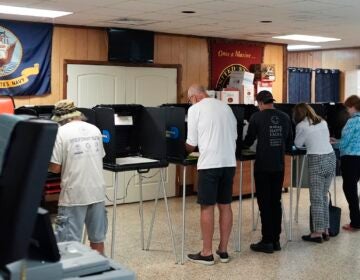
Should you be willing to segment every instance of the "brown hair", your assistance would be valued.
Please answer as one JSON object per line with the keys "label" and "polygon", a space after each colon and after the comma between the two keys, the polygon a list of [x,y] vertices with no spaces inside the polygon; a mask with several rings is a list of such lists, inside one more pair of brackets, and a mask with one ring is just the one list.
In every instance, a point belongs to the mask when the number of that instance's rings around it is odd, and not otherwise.
{"label": "brown hair", "polygon": [[310,123],[311,124],[315,125],[321,122],[322,120],[322,118],[318,115],[317,115],[312,107],[305,103],[300,103],[296,105],[295,106],[293,110],[293,117],[296,123],[296,124],[302,121],[306,118],[308,118]]}
{"label": "brown hair", "polygon": [[353,95],[349,97],[345,100],[344,105],[349,108],[353,107],[357,110],[355,111],[360,111],[360,97],[356,95]]}

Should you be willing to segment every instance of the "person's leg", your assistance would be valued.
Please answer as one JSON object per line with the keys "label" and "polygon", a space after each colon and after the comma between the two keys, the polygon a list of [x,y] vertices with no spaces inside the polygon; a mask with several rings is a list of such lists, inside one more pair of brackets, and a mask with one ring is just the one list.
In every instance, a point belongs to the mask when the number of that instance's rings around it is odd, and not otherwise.
{"label": "person's leg", "polygon": [[262,228],[261,230],[262,234],[262,241],[265,243],[273,243],[273,220],[271,206],[272,208],[271,201],[271,190],[270,185],[271,179],[267,172],[254,172],[256,191],[257,200],[260,213]]}
{"label": "person's leg", "polygon": [[55,223],[56,223],[55,232],[56,237],[58,242],[72,241],[76,241],[81,242],[84,224],[86,212],[86,206],[70,206],[72,207],[58,206],[58,214]]}
{"label": "person's leg", "polygon": [[358,188],[357,184],[359,180],[360,173],[359,168],[360,170],[360,157],[350,156],[342,156],[341,159],[341,167],[343,182],[343,190],[346,198],[349,205],[350,217],[350,225],[355,228],[360,228],[360,214],[358,193],[357,192]]}
{"label": "person's leg", "polygon": [[198,196],[197,203],[201,205],[200,212],[200,225],[202,234],[203,242],[203,247],[200,253],[187,255],[188,260],[206,265],[210,265],[214,264],[214,260],[212,252],[212,243],[214,228],[214,209],[216,202],[218,183],[219,185],[219,169],[205,169],[203,170],[198,170]]}
{"label": "person's leg", "polygon": [[231,206],[232,198],[232,194],[233,178],[235,174],[235,167],[227,167],[222,169],[222,175],[219,184],[218,188],[217,201],[219,212],[220,239],[220,242],[218,248],[218,252],[227,252],[227,248],[229,239],[231,233],[233,221],[233,215]]}
{"label": "person's leg", "polygon": [[[321,163],[322,158],[318,155],[308,155],[309,169],[309,190],[310,196],[311,210],[312,224],[313,228],[310,236],[313,238],[322,238],[322,233],[325,226],[323,219],[324,215],[323,211],[324,211],[323,207],[324,203],[323,189],[325,184],[323,173],[323,166]],[[320,239],[315,239],[320,242]]]}
{"label": "person's leg", "polygon": [[96,203],[89,205],[87,211],[85,221],[91,248],[97,251],[104,256],[104,242],[106,238],[107,229],[108,225],[107,217],[107,213],[104,202],[99,202],[101,203]]}
{"label": "person's leg", "polygon": [[105,250],[104,243],[105,242],[96,243],[90,242],[90,247],[94,250],[98,251],[100,254],[104,255]]}
{"label": "person's leg", "polygon": [[271,180],[270,178],[271,186],[271,202],[272,222],[273,220],[272,227],[272,238],[273,238],[272,242],[274,243],[278,243],[280,239],[281,230],[282,216],[281,199],[282,191],[284,176],[284,171],[279,171],[281,172],[273,172],[271,175]]}
{"label": "person's leg", "polygon": [[201,229],[203,241],[203,248],[201,254],[201,255],[206,256],[212,255],[212,244],[214,229],[214,205],[201,205],[201,212],[200,219]]}
{"label": "person's leg", "polygon": [[324,165],[325,178],[324,176],[323,195],[323,211],[324,215],[323,220],[324,221],[323,238],[325,241],[329,240],[328,232],[329,226],[330,228],[329,215],[329,200],[328,198],[329,194],[329,190],[335,175],[336,163],[336,158],[335,153],[332,153],[328,155],[327,154],[323,162],[325,166]]}
{"label": "person's leg", "polygon": [[220,241],[219,246],[218,248],[220,252],[227,252],[227,248],[229,239],[231,233],[233,221],[233,215],[232,211],[231,204],[218,204],[219,211],[219,215],[220,237]]}

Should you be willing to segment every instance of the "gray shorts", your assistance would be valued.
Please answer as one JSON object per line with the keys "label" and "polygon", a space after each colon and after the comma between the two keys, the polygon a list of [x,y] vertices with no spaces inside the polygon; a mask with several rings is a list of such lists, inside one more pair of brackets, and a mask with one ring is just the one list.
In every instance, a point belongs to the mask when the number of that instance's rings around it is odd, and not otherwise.
{"label": "gray shorts", "polygon": [[59,206],[58,210],[58,214],[56,219],[56,223],[55,234],[58,242],[73,241],[77,241],[81,242],[82,238],[83,230],[85,223],[89,241],[92,243],[100,243],[105,241],[108,224],[107,217],[107,213],[104,202],[100,202],[92,204],[81,206]]}

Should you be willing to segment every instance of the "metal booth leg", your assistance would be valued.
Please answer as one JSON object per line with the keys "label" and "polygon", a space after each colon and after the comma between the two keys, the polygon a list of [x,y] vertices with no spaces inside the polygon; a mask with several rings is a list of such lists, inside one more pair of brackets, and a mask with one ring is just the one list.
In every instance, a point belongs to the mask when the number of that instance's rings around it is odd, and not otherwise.
{"label": "metal booth leg", "polygon": [[242,194],[243,176],[243,163],[244,162],[240,161],[240,173],[239,192],[239,202],[238,217],[237,234],[238,234],[237,238],[237,242],[235,242],[236,246],[235,247],[235,251],[240,252],[241,250],[241,242],[242,224]]}
{"label": "metal booth leg", "polygon": [[298,222],[299,204],[301,189],[303,177],[305,163],[307,159],[307,156],[305,155],[304,154],[302,163],[301,165],[300,176],[299,180],[297,184],[297,194],[296,198],[297,198],[296,204],[295,215],[295,220],[297,224]]}
{"label": "metal booth leg", "polygon": [[185,219],[186,201],[186,166],[183,166],[183,188],[182,207],[182,234],[181,253],[181,263],[183,266],[184,262],[184,255],[185,237]]}
{"label": "metal booth leg", "polygon": [[165,169],[161,167],[160,171],[162,187],[163,191],[163,195],[166,209],[167,214],[168,224],[171,236],[173,249],[173,252],[175,256],[175,263],[179,262],[178,261],[176,249],[175,240],[173,231],[171,218],[168,205],[166,190],[165,186],[163,170]]}
{"label": "metal booth leg", "polygon": [[143,209],[143,196],[142,181],[142,177],[141,173],[138,172],[139,178],[139,187],[140,205],[140,211],[141,229],[141,237],[140,235],[141,241],[141,249],[144,250],[144,226]]}
{"label": "metal booth leg", "polygon": [[252,205],[251,203],[252,215],[252,227],[253,231],[255,231],[257,226],[256,226],[255,222],[255,218],[254,201],[254,194],[255,190],[254,185],[254,161],[251,160],[251,168],[250,172],[251,176],[251,199]]}
{"label": "metal booth leg", "polygon": [[117,196],[118,180],[118,176],[117,172],[113,172],[115,173],[114,178],[114,185],[113,204],[113,209],[112,226],[111,245],[111,251],[110,255],[112,259],[114,258],[115,248],[115,242],[116,224],[116,210]]}
{"label": "metal booth leg", "polygon": [[291,241],[292,241],[292,222],[293,208],[292,210],[293,204],[292,206],[293,202],[293,164],[294,158],[292,155],[291,159],[291,163],[290,167],[291,169],[290,175],[291,173],[290,184],[289,196],[290,201],[289,218],[289,233],[288,240]]}
{"label": "metal booth leg", "polygon": [[286,239],[289,240],[289,232],[288,228],[286,224],[286,212],[284,208],[283,200],[281,198],[281,205],[283,220],[282,218],[283,222],[283,225],[285,233]]}
{"label": "metal booth leg", "polygon": [[152,237],[153,228],[156,214],[157,210],[158,203],[158,199],[160,195],[161,185],[161,180],[159,180],[158,188],[157,190],[157,194],[155,198],[154,208],[152,218],[150,224],[149,234],[147,242],[146,250],[149,250]]}

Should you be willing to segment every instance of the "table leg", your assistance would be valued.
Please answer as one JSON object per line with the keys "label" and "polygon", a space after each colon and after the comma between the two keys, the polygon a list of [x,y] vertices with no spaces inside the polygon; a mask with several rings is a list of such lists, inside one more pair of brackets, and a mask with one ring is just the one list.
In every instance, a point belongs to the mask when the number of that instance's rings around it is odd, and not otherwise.
{"label": "table leg", "polygon": [[182,234],[181,253],[181,264],[184,264],[184,255],[185,237],[185,219],[186,201],[186,171],[187,167],[185,166],[183,166],[183,188],[182,207]]}
{"label": "table leg", "polygon": [[252,205],[251,203],[252,215],[252,228],[254,232],[256,230],[255,217],[254,200],[254,194],[255,190],[254,185],[254,161],[251,161],[251,168],[250,172],[251,180],[251,199]]}
{"label": "table leg", "polygon": [[173,248],[173,250],[175,257],[175,263],[179,262],[178,261],[176,249],[175,240],[173,231],[171,218],[168,205],[166,190],[165,185],[164,179],[163,168],[161,168],[160,171],[162,186],[164,199],[167,215],[168,220],[168,224],[171,236]]}
{"label": "table leg", "polygon": [[139,178],[139,187],[140,205],[140,211],[141,229],[141,247],[143,251],[144,249],[144,227],[143,210],[143,198],[142,181],[142,175],[139,173],[138,172]]}
{"label": "table leg", "polygon": [[292,210],[293,199],[292,194],[293,196],[293,165],[294,157],[292,157],[291,160],[291,164],[290,166],[291,170],[290,175],[291,173],[290,184],[289,196],[290,201],[289,218],[289,236],[288,240],[291,241],[292,241],[292,222],[293,208]]}
{"label": "table leg", "polygon": [[300,197],[301,191],[300,193],[302,184],[304,170],[305,162],[307,158],[305,154],[302,159],[303,159],[302,162],[300,171],[300,175],[299,180],[297,184],[297,197],[295,213],[295,220],[297,224],[298,222],[299,204]]}
{"label": "table leg", "polygon": [[237,231],[238,235],[237,242],[237,246],[236,246],[235,250],[239,252],[241,251],[241,242],[242,224],[242,193],[243,175],[243,163],[244,162],[240,161],[240,173],[239,192],[239,200],[238,219],[238,227]]}
{"label": "table leg", "polygon": [[152,237],[153,227],[155,220],[155,218],[157,210],[158,203],[158,199],[160,195],[161,185],[161,180],[159,180],[158,188],[157,192],[157,196],[155,198],[154,208],[152,217],[150,225],[149,234],[147,242],[146,250],[149,250]]}
{"label": "table leg", "polygon": [[113,212],[112,223],[112,227],[111,246],[111,251],[110,255],[112,259],[114,258],[115,248],[115,242],[116,224],[116,216],[117,198],[118,179],[118,175],[117,172],[114,172],[114,185],[113,204]]}

